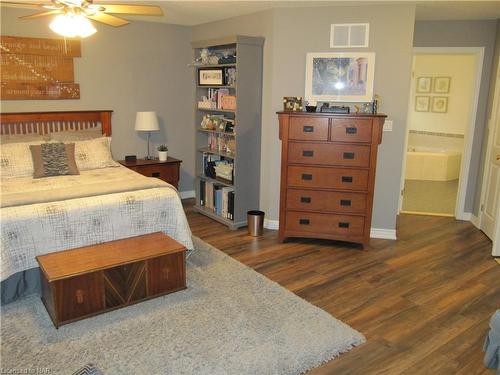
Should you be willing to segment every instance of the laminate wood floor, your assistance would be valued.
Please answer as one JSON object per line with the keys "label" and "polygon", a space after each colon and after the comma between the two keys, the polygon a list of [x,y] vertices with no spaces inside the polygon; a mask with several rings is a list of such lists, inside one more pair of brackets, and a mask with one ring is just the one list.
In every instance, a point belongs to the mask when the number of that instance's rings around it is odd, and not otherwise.
{"label": "laminate wood floor", "polygon": [[253,239],[245,230],[231,231],[224,226],[192,210],[193,200],[184,203],[193,234],[197,236],[348,324],[363,333],[368,340],[365,344],[310,372],[311,375],[340,374],[494,374],[493,370],[484,369],[482,346],[490,317],[500,306],[500,267],[491,256],[491,241],[471,224],[444,217],[401,215],[398,219],[398,241],[372,239],[370,251],[362,251],[355,245],[333,241],[298,239],[280,245],[276,231],[265,230],[263,237]]}

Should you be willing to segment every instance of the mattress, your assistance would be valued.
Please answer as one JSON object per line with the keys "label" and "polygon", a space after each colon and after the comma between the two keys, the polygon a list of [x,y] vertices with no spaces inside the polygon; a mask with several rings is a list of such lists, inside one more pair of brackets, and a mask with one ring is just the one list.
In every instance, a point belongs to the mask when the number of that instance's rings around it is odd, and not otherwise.
{"label": "mattress", "polygon": [[[2,281],[12,275],[38,266],[35,257],[42,254],[79,247],[160,231],[165,233],[192,250],[191,232],[177,191],[174,187],[159,180],[152,184],[151,179],[121,166],[117,167],[81,171],[81,175],[71,176],[61,176],[36,179],[25,177],[2,179],[0,183],[2,199],[21,194],[34,199],[28,199],[22,204],[0,208],[1,230],[1,247],[0,280]],[[105,193],[99,195],[99,184]],[[53,192],[55,188],[58,192],[55,199]]]}

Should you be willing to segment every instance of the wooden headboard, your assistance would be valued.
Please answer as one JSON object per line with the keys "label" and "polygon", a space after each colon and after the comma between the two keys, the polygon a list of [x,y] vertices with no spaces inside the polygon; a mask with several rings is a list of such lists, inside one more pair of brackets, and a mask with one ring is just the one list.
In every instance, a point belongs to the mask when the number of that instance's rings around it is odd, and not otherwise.
{"label": "wooden headboard", "polygon": [[21,135],[36,134],[45,135],[56,132],[71,130],[82,130],[96,128],[102,128],[102,135],[111,136],[111,115],[113,111],[108,110],[102,111],[68,111],[52,112],[0,113],[0,120],[1,124],[0,131],[0,135]]}

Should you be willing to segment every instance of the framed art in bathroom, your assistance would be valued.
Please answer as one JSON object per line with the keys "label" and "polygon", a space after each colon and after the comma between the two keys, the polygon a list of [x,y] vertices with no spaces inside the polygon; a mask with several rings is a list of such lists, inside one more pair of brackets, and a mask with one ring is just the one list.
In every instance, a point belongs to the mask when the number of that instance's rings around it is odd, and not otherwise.
{"label": "framed art in bathroom", "polygon": [[423,76],[417,78],[416,92],[419,93],[430,93],[432,88],[432,77],[427,77]]}
{"label": "framed art in bathroom", "polygon": [[309,103],[324,102],[371,102],[373,98],[374,68],[375,60],[375,53],[367,52],[343,52],[341,53],[308,53],[306,57],[306,67],[305,98]]}
{"label": "framed art in bathroom", "polygon": [[433,92],[436,93],[445,94],[449,93],[450,89],[451,77],[435,77],[434,80]]}
{"label": "framed art in bathroom", "polygon": [[445,113],[447,112],[448,102],[448,97],[433,96],[432,99],[431,111],[435,113]]}
{"label": "framed art in bathroom", "polygon": [[430,108],[430,97],[428,96],[416,96],[415,99],[415,111],[418,112],[429,112]]}

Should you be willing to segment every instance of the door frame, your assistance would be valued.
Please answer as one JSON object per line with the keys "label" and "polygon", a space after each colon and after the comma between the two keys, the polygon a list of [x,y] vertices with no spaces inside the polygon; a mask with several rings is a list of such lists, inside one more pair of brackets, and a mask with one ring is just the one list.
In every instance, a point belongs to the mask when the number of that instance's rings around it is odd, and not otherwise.
{"label": "door frame", "polygon": [[[475,83],[470,116],[468,120],[468,126],[464,138],[464,147],[459,177],[459,183],[455,208],[455,218],[459,220],[465,220],[470,221],[473,213],[465,211],[465,201],[469,177],[473,140],[477,125],[476,121],[483,69],[485,47],[414,47],[412,55],[414,59],[417,54],[472,54],[477,56],[477,65],[475,77]],[[408,140],[410,127],[409,124],[409,116],[407,116],[402,169],[401,180],[400,187],[401,185],[398,207],[398,213],[402,211],[403,197],[403,191],[405,184],[406,161],[407,157]],[[410,89],[414,90],[414,62],[412,63],[411,82]],[[408,103],[408,109],[410,108],[411,94],[410,92]]]}
{"label": "door frame", "polygon": [[[487,187],[487,181],[489,169],[488,170],[487,165],[491,159],[491,154],[493,150],[494,135],[491,131],[492,127],[496,126],[495,122],[500,120],[497,116],[500,116],[500,64],[495,73],[495,79],[492,104],[490,115],[487,124],[488,137],[487,142],[487,147],[485,155],[485,163],[481,182],[482,184],[480,200],[480,205],[478,215],[478,225],[479,229],[482,229],[483,217],[483,210],[482,208],[485,202]],[[500,219],[497,219],[494,231],[494,236],[492,239],[492,255],[496,257],[500,257]],[[497,217],[500,217],[500,205],[499,203]]]}

